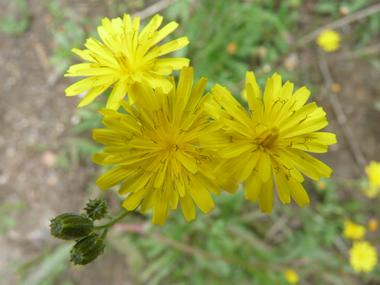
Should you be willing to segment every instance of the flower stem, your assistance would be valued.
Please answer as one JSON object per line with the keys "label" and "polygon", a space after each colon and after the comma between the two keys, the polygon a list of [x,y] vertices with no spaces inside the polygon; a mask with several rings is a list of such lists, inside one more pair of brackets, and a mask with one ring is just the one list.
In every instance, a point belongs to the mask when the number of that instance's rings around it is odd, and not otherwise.
{"label": "flower stem", "polygon": [[111,227],[116,223],[134,211],[128,211],[126,210],[115,217],[108,223],[104,225],[100,226],[96,226],[92,229],[95,230],[107,229]]}

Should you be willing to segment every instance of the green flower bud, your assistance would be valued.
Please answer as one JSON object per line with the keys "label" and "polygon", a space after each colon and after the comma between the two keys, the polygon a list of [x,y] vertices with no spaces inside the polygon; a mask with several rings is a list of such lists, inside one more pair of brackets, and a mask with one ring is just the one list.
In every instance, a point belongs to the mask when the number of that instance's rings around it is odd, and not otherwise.
{"label": "green flower bud", "polygon": [[88,217],[92,219],[93,220],[99,220],[103,218],[108,212],[108,208],[105,201],[104,201],[100,199],[96,199],[92,200],[90,198],[90,202],[86,204],[88,206],[87,207],[83,209],[86,211]]}
{"label": "green flower bud", "polygon": [[52,235],[60,239],[67,240],[74,240],[82,238],[88,236],[92,232],[94,225],[92,221],[84,215],[80,215],[72,213],[67,213],[60,215],[51,221],[51,235]]}
{"label": "green flower bud", "polygon": [[77,265],[85,265],[90,263],[93,261],[104,252],[105,245],[103,239],[97,234],[94,233],[82,239],[77,242],[73,247],[71,251],[71,257],[70,261]]}

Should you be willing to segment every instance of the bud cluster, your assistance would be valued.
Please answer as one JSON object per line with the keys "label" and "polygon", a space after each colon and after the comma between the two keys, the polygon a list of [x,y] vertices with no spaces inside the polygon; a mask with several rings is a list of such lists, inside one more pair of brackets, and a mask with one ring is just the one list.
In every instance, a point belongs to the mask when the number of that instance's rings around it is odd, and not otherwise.
{"label": "bud cluster", "polygon": [[86,213],[81,215],[73,213],[66,213],[58,216],[51,220],[50,229],[51,227],[51,235],[62,240],[75,240],[76,242],[71,251],[71,261],[76,265],[85,265],[90,263],[93,261],[104,252],[105,245],[103,237],[93,232],[94,228],[94,221],[103,219],[108,212],[108,208],[105,202],[100,199],[91,200],[87,203],[87,207],[84,209]]}

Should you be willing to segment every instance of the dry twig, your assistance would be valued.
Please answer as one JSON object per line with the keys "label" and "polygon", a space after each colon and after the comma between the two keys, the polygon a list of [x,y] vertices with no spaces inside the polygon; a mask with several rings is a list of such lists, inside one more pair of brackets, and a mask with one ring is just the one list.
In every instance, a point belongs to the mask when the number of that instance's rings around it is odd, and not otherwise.
{"label": "dry twig", "polygon": [[145,9],[133,14],[133,17],[137,16],[140,17],[141,20],[156,14],[162,10],[179,1],[181,0],[162,0],[150,6]]}

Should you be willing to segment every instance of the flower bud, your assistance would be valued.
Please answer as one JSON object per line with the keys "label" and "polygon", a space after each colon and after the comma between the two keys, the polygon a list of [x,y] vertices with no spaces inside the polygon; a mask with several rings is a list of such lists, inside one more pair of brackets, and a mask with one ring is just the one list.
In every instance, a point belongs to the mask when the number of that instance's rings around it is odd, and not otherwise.
{"label": "flower bud", "polygon": [[73,247],[70,253],[71,257],[70,261],[77,265],[85,265],[90,263],[93,261],[104,252],[105,245],[103,239],[97,234],[94,233],[82,239],[77,242]]}
{"label": "flower bud", "polygon": [[67,240],[74,240],[82,238],[88,236],[92,232],[94,225],[92,221],[84,215],[80,215],[72,213],[67,213],[60,215],[51,221],[51,235],[52,235],[60,239]]}
{"label": "flower bud", "polygon": [[86,204],[88,206],[87,207],[83,209],[86,211],[88,217],[92,219],[93,220],[99,220],[103,218],[108,212],[108,208],[105,201],[104,201],[100,199],[96,199],[92,200],[90,198],[90,202]]}

